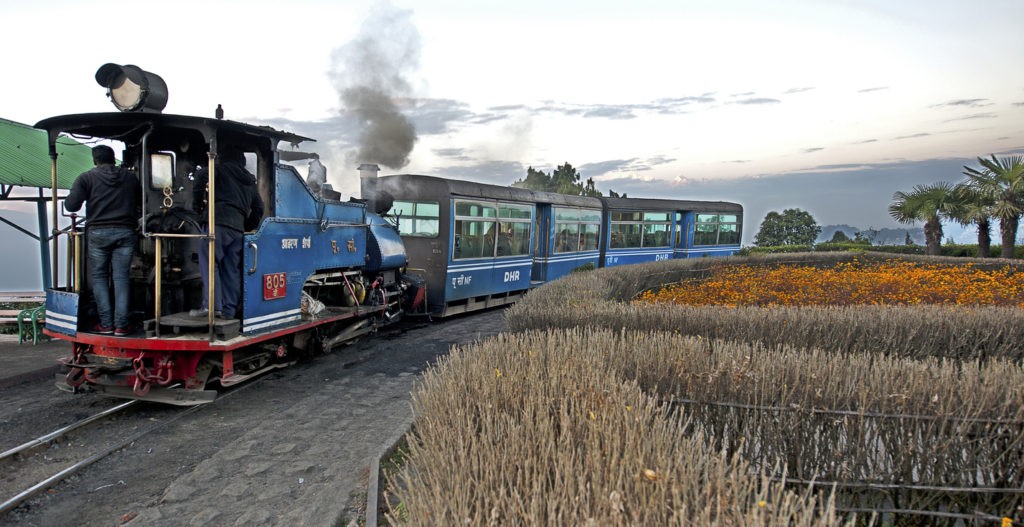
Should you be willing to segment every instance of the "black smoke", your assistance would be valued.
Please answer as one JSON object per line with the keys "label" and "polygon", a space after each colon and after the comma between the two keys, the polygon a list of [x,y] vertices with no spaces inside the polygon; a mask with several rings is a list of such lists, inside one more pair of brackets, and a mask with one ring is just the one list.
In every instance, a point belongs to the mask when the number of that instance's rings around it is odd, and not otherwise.
{"label": "black smoke", "polygon": [[340,96],[345,112],[358,121],[360,128],[358,150],[349,161],[359,163],[375,163],[396,169],[406,166],[417,139],[415,126],[401,111],[396,101],[409,100],[412,91],[407,76],[418,68],[420,53],[420,34],[412,22],[412,11],[396,9],[384,2],[375,6],[356,37],[350,42],[334,51],[332,57],[331,79]]}

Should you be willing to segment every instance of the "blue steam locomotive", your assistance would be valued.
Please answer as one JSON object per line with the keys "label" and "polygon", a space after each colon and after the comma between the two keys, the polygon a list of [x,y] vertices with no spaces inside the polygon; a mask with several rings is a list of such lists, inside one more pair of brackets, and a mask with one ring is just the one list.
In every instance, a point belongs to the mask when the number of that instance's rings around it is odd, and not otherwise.
{"label": "blue steam locomotive", "polygon": [[[316,157],[293,148],[312,139],[287,132],[215,117],[161,114],[168,95],[162,78],[133,66],[105,65],[95,75],[120,112],[61,115],[35,124],[48,133],[53,180],[52,225],[67,225],[55,230],[51,242],[53,269],[46,300],[46,334],[71,343],[71,354],[56,384],[65,391],[86,388],[113,396],[192,406],[215,399],[217,385],[229,386],[364,335],[411,314],[445,316],[513,302],[531,288],[576,269],[682,257],[730,254],[738,249],[743,209],[735,203],[578,197],[415,175],[377,176],[377,165],[360,166],[362,200],[340,201],[340,195],[303,178],[293,163],[317,164]],[[68,135],[118,145],[123,166],[135,171],[141,184],[140,240],[131,264],[131,312],[138,331],[124,336],[92,332],[98,319],[86,264],[88,219],[62,210],[57,191],[57,143]],[[241,263],[241,305],[236,317],[194,316],[189,311],[213,301],[217,275],[202,281],[199,256],[201,243],[213,251],[218,231],[204,228],[193,196],[202,195],[212,204],[217,156],[227,144],[243,153],[265,207],[255,227],[244,235]],[[194,189],[196,172],[203,167],[209,171],[209,189]],[[215,224],[211,209],[204,223]]]}

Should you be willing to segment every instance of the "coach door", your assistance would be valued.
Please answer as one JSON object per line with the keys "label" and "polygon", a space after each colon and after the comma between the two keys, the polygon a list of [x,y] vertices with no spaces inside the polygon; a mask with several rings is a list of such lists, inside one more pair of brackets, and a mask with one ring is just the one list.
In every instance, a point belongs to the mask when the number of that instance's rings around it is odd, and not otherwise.
{"label": "coach door", "polygon": [[550,247],[550,218],[552,207],[550,204],[538,204],[534,221],[533,249],[532,252],[533,259],[532,272],[532,282],[537,284],[547,281],[547,270]]}

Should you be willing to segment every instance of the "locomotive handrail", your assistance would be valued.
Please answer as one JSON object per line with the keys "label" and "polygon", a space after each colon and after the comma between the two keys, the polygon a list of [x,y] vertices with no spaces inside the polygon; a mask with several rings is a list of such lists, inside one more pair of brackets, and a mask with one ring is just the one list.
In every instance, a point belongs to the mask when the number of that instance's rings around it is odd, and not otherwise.
{"label": "locomotive handrail", "polygon": [[373,225],[369,223],[342,223],[338,222],[336,223],[332,223],[328,222],[326,225],[326,228],[351,227],[369,227]]}
{"label": "locomotive handrail", "polygon": [[203,233],[195,234],[164,233],[151,232],[144,235],[148,237],[161,238],[207,238],[209,235]]}
{"label": "locomotive handrail", "polygon": [[250,241],[246,244],[253,249],[253,264],[251,268],[247,270],[247,274],[251,275],[255,273],[257,268],[258,258],[258,246],[254,241]]}

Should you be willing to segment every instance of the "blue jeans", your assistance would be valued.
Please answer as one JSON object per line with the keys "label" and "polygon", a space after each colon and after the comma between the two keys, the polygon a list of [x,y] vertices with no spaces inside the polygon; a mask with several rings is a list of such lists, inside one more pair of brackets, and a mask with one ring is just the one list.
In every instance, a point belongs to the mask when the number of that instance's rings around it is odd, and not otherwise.
{"label": "blue jeans", "polygon": [[[130,267],[137,241],[136,230],[125,227],[95,227],[87,229],[88,254],[91,288],[97,307],[100,325],[107,327],[128,328],[130,312]],[[110,286],[112,281],[114,297],[112,308]]]}
{"label": "blue jeans", "polygon": [[[244,233],[227,227],[219,226],[216,231],[215,258],[216,279],[214,287],[215,291],[215,302],[214,311],[222,311],[224,318],[235,318],[240,308],[242,251],[244,243]],[[202,307],[208,309],[208,299],[207,290],[209,282],[208,269],[209,253],[207,240],[201,240],[198,251],[200,271],[203,280]],[[209,231],[204,229],[204,234]]]}

